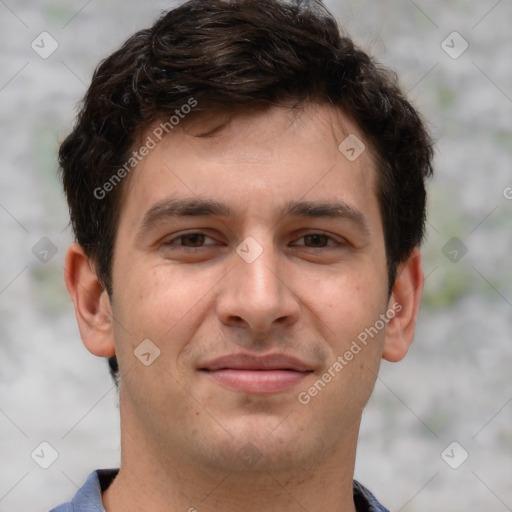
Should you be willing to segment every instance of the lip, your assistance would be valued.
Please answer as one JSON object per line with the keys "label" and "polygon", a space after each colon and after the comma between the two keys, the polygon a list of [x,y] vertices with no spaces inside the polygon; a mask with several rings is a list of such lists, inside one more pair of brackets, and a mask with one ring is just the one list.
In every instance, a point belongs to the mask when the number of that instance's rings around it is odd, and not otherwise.
{"label": "lip", "polygon": [[295,386],[310,374],[314,370],[311,366],[297,358],[283,354],[270,354],[262,356],[256,356],[248,354],[235,354],[220,357],[206,363],[199,370],[222,386],[234,390],[247,393],[267,394],[285,391]]}

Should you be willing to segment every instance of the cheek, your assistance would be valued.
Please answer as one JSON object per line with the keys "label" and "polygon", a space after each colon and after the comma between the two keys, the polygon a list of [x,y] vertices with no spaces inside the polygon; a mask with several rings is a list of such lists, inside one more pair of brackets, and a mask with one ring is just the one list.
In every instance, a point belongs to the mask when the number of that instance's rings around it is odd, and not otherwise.
{"label": "cheek", "polygon": [[152,268],[138,268],[134,265],[129,272],[118,271],[117,280],[122,284],[117,287],[118,293],[114,298],[114,313],[118,328],[116,334],[116,343],[118,352],[133,351],[144,339],[150,339],[172,360],[169,352],[179,352],[186,345],[201,322],[206,304],[209,299],[207,292],[211,287],[207,278],[187,277],[179,269],[168,266],[159,266]]}
{"label": "cheek", "polygon": [[330,273],[320,278],[312,279],[301,287],[301,300],[307,308],[312,310],[325,325],[336,348],[341,349],[364,329],[373,325],[385,308],[387,301],[387,283],[370,266],[360,269],[351,268],[337,274]]}
{"label": "cheek", "polygon": [[118,273],[119,293],[115,300],[119,307],[119,312],[127,323],[132,325],[135,329],[146,328],[150,325],[156,327],[163,322],[167,323],[169,329],[173,322],[173,319],[183,314],[187,304],[187,298],[193,288],[180,286],[180,279],[171,279],[171,269],[167,272],[162,268],[145,268],[134,266],[130,269],[121,269]]}

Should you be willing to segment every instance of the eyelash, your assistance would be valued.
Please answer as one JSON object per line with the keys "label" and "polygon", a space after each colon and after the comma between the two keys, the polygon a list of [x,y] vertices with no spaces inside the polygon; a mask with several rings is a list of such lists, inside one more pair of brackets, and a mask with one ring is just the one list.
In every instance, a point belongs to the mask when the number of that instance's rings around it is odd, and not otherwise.
{"label": "eyelash", "polygon": [[[179,247],[188,250],[193,250],[202,249],[205,247],[203,239],[203,245],[190,247],[182,244],[177,244],[176,241],[181,239],[183,241],[184,238],[199,235],[204,236],[205,239],[213,239],[204,233],[199,231],[195,232],[191,232],[179,235],[164,243],[161,245],[168,247]],[[343,245],[343,243],[336,240],[331,236],[321,232],[310,232],[312,233],[307,233],[298,238],[297,240],[304,239],[307,237],[318,236],[325,237],[327,240],[327,245],[316,247],[315,246],[311,247],[304,244],[299,245],[309,249],[322,249],[332,247],[336,245]],[[329,246],[329,242],[334,242],[332,243]],[[215,244],[208,244],[211,245],[217,245]]]}

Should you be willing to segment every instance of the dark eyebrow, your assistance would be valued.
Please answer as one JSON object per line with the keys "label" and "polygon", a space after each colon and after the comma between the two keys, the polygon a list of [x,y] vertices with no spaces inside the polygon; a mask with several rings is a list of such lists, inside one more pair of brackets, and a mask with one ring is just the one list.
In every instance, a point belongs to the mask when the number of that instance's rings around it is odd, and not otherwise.
{"label": "dark eyebrow", "polygon": [[[170,198],[155,203],[145,214],[138,231],[143,234],[159,223],[164,221],[170,217],[199,216],[235,216],[235,212],[227,205],[214,200],[193,198],[176,199]],[[287,203],[281,210],[280,218],[290,217],[321,218],[319,217],[344,218],[354,223],[367,236],[370,232],[369,225],[365,217],[361,212],[344,202],[332,202],[300,201]]]}
{"label": "dark eyebrow", "polygon": [[345,218],[356,224],[365,235],[370,235],[369,223],[363,213],[342,201],[334,202],[300,201],[302,202],[291,202],[286,204],[282,211],[282,217],[310,217],[314,218],[318,217]]}
{"label": "dark eyebrow", "polygon": [[139,228],[139,232],[146,232],[154,226],[170,217],[197,216],[210,216],[214,215],[221,216],[228,216],[233,215],[232,210],[226,205],[216,201],[193,198],[175,199],[165,199],[154,204],[145,214]]}

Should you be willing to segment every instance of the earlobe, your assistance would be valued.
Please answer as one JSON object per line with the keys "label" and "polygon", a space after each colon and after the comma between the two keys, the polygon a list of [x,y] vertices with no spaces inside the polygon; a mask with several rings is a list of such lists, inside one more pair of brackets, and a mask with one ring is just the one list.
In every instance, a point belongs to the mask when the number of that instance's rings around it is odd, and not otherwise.
{"label": "earlobe", "polygon": [[388,314],[391,319],[387,327],[383,349],[382,358],[392,362],[400,361],[406,354],[413,340],[415,328],[424,281],[421,260],[421,255],[419,249],[415,248],[407,260],[400,265],[394,285],[388,306]]}
{"label": "earlobe", "polygon": [[92,354],[102,357],[109,357],[115,355],[115,350],[112,323],[112,311],[108,295],[98,278],[95,271],[83,249],[79,244],[75,243],[69,247],[66,256],[64,275],[66,286],[73,302],[81,336],[85,346]]}

